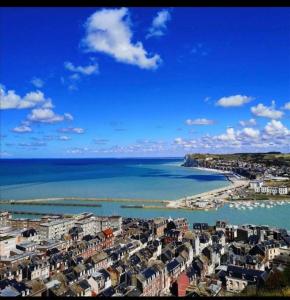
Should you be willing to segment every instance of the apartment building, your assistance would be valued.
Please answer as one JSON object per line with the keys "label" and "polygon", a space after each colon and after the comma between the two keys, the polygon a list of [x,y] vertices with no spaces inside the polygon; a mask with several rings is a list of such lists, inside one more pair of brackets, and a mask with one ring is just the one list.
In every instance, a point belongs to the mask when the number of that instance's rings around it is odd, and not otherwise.
{"label": "apartment building", "polygon": [[0,236],[0,257],[9,257],[10,255],[10,251],[14,250],[16,247],[16,237],[10,236]]}
{"label": "apartment building", "polygon": [[40,238],[41,240],[56,239],[61,239],[61,237],[65,234],[67,234],[70,229],[74,226],[74,221],[71,219],[60,219],[62,220],[57,220],[50,222],[45,223],[41,223],[39,226],[39,232]]}

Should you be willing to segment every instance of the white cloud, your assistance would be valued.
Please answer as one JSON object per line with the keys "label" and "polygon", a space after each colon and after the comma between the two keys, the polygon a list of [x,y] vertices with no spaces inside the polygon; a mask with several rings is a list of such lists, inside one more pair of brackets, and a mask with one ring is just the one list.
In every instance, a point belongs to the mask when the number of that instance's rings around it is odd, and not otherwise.
{"label": "white cloud", "polygon": [[72,154],[82,154],[90,150],[89,149],[88,147],[74,147],[76,148],[69,149],[66,151],[67,153]]}
{"label": "white cloud", "polygon": [[[96,74],[99,72],[99,68],[97,63],[92,64],[87,66],[75,66],[70,62],[65,62],[64,65],[66,69],[70,71],[75,73],[79,73],[83,75],[87,75]],[[74,79],[76,79],[77,74],[73,74],[76,75]]]}
{"label": "white cloud", "polygon": [[64,118],[71,121],[74,119],[73,116],[69,113],[64,113]]}
{"label": "white cloud", "polygon": [[269,121],[265,127],[265,133],[271,136],[286,136],[290,134],[289,128],[288,130],[284,125],[283,125],[281,121],[273,120]]}
{"label": "white cloud", "polygon": [[13,128],[12,131],[18,133],[23,133],[32,132],[32,128],[30,126],[24,125],[20,125],[20,126]]}
{"label": "white cloud", "polygon": [[187,125],[210,125],[214,124],[214,120],[212,120],[204,118],[200,118],[196,119],[193,119],[195,120],[189,119],[187,119],[186,122]]}
{"label": "white cloud", "polygon": [[80,75],[76,73],[75,73],[69,77],[71,80],[75,80],[76,81],[80,79]]}
{"label": "white cloud", "polygon": [[71,133],[82,134],[86,131],[82,128],[78,128],[80,127],[73,128],[69,127],[70,128],[63,128],[59,129],[60,132],[67,133]]}
{"label": "white cloud", "polygon": [[42,147],[48,145],[45,142],[41,141],[39,142],[26,143],[26,142],[21,143],[17,144],[22,147],[34,148],[37,147]]}
{"label": "white cloud", "polygon": [[164,33],[167,27],[167,24],[166,24],[171,18],[170,12],[169,11],[164,9],[158,12],[156,17],[153,19],[151,27],[149,28],[149,32],[146,37],[147,38],[149,38],[155,36],[160,36],[164,35]]}
{"label": "white cloud", "polygon": [[233,95],[235,96],[224,97],[220,98],[216,103],[216,105],[224,107],[238,107],[243,105],[253,100],[253,98],[248,96],[238,95]]}
{"label": "white cloud", "polygon": [[260,134],[260,131],[255,129],[246,127],[247,128],[245,128],[241,131],[241,135],[242,134],[247,137],[256,139],[259,138]]}
{"label": "white cloud", "polygon": [[35,77],[31,80],[31,82],[35,87],[39,88],[43,87],[44,83],[44,81],[39,78]]}
{"label": "white cloud", "polygon": [[217,136],[217,139],[223,141],[235,141],[236,139],[236,134],[234,128],[227,128],[225,134],[220,134],[222,135]]}
{"label": "white cloud", "polygon": [[252,118],[248,120],[243,120],[239,121],[239,124],[244,127],[247,126],[252,126],[256,125],[256,120]]}
{"label": "white cloud", "polygon": [[13,156],[11,154],[5,151],[0,151],[0,158],[4,157],[8,157]]}
{"label": "white cloud", "polygon": [[283,115],[284,113],[281,111],[275,109],[275,101],[272,101],[272,105],[269,107],[265,106],[261,103],[260,102],[257,106],[251,107],[251,112],[255,115],[260,117],[264,117],[274,119],[280,119]]}
{"label": "white cloud", "polygon": [[52,101],[53,100],[49,99],[42,105],[42,108],[50,108],[50,109],[54,108],[54,104],[53,106]]}
{"label": "white cloud", "polygon": [[115,58],[119,62],[135,65],[143,69],[156,69],[161,61],[160,56],[156,54],[150,56],[143,46],[142,42],[139,41],[135,43],[132,42],[132,36],[133,36],[128,18],[128,8],[120,8],[118,9],[105,9],[99,10],[89,17],[86,24],[86,35],[83,41],[88,50],[92,52],[103,52]]}
{"label": "white cloud", "polygon": [[78,90],[78,87],[76,85],[72,84],[68,86],[68,88],[70,91],[74,91]]}
{"label": "white cloud", "polygon": [[288,110],[290,110],[290,102],[287,102],[287,104],[286,102],[284,106],[283,109]]}
{"label": "white cloud", "polygon": [[40,91],[31,92],[27,93],[24,97],[22,97],[17,94],[16,94],[14,90],[9,90],[6,92],[4,86],[0,86],[0,109],[25,109],[34,107],[40,103],[44,103],[44,102],[49,99],[45,99],[44,94]]}
{"label": "white cloud", "polygon": [[60,136],[59,139],[59,140],[66,141],[71,140],[71,138],[67,136],[63,135],[64,136]]}
{"label": "white cloud", "polygon": [[47,108],[36,108],[35,110],[34,108],[28,116],[28,120],[33,122],[50,123],[54,123],[63,121],[65,118],[65,116],[55,114],[51,109]]}

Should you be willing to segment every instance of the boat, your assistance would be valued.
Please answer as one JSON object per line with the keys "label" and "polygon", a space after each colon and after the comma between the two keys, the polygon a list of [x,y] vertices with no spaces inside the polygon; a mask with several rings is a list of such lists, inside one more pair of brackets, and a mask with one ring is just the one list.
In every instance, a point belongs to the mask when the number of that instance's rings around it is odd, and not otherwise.
{"label": "boat", "polygon": [[271,206],[270,205],[266,205],[266,208],[271,208]]}

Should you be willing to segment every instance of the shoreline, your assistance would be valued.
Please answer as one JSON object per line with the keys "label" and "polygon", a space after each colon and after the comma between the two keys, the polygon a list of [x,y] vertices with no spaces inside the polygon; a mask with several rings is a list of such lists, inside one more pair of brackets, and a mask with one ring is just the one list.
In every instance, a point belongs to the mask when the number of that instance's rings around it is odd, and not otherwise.
{"label": "shoreline", "polygon": [[214,173],[225,174],[232,174],[232,172],[224,170],[215,169],[200,167],[185,167],[187,168],[191,168],[203,171],[209,171]]}
{"label": "shoreline", "polygon": [[[188,168],[195,169],[203,171],[209,171],[215,173],[221,174],[226,178],[229,183],[227,186],[220,188],[213,189],[209,191],[181,198],[174,201],[170,201],[166,206],[169,208],[182,209],[186,208],[187,209],[197,210],[202,210],[206,211],[210,209],[214,209],[224,205],[224,204],[228,202],[227,198],[231,192],[238,188],[243,188],[249,185],[249,180],[245,179],[230,171],[215,169],[200,167],[186,167]],[[207,206],[198,208],[193,206],[195,202],[207,202]],[[219,197],[219,203],[216,202],[216,197]],[[215,207],[212,207],[213,203],[215,203]]]}

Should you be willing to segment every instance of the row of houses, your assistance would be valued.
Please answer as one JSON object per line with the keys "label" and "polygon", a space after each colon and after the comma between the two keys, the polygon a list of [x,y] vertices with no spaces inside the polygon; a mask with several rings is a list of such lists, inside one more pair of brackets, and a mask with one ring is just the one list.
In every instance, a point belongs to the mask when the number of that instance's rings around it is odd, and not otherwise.
{"label": "row of houses", "polygon": [[[230,295],[241,292],[249,287],[259,288],[265,285],[271,273],[277,268],[282,269],[290,265],[290,236],[286,230],[254,225],[233,225],[223,221],[217,221],[215,225],[204,223],[194,223],[191,228],[185,218],[174,219],[160,218],[152,219],[122,218],[120,231],[106,225],[99,232],[95,232],[87,225],[93,216],[88,214],[75,216],[73,227],[68,223],[72,220],[51,220],[52,229],[40,234],[41,227],[22,230],[21,239],[16,239],[16,229],[2,229],[0,243],[14,239],[9,247],[10,254],[0,257],[0,296],[106,296],[217,296]],[[42,240],[34,237],[52,233],[55,239]],[[66,231],[60,228],[61,221],[65,221]],[[112,224],[120,224],[116,217]]]}
{"label": "row of houses", "polygon": [[274,186],[268,185],[262,180],[254,180],[249,182],[249,188],[255,191],[255,193],[259,193],[275,195],[285,195],[289,194],[290,190],[288,187],[283,185],[279,186]]}

